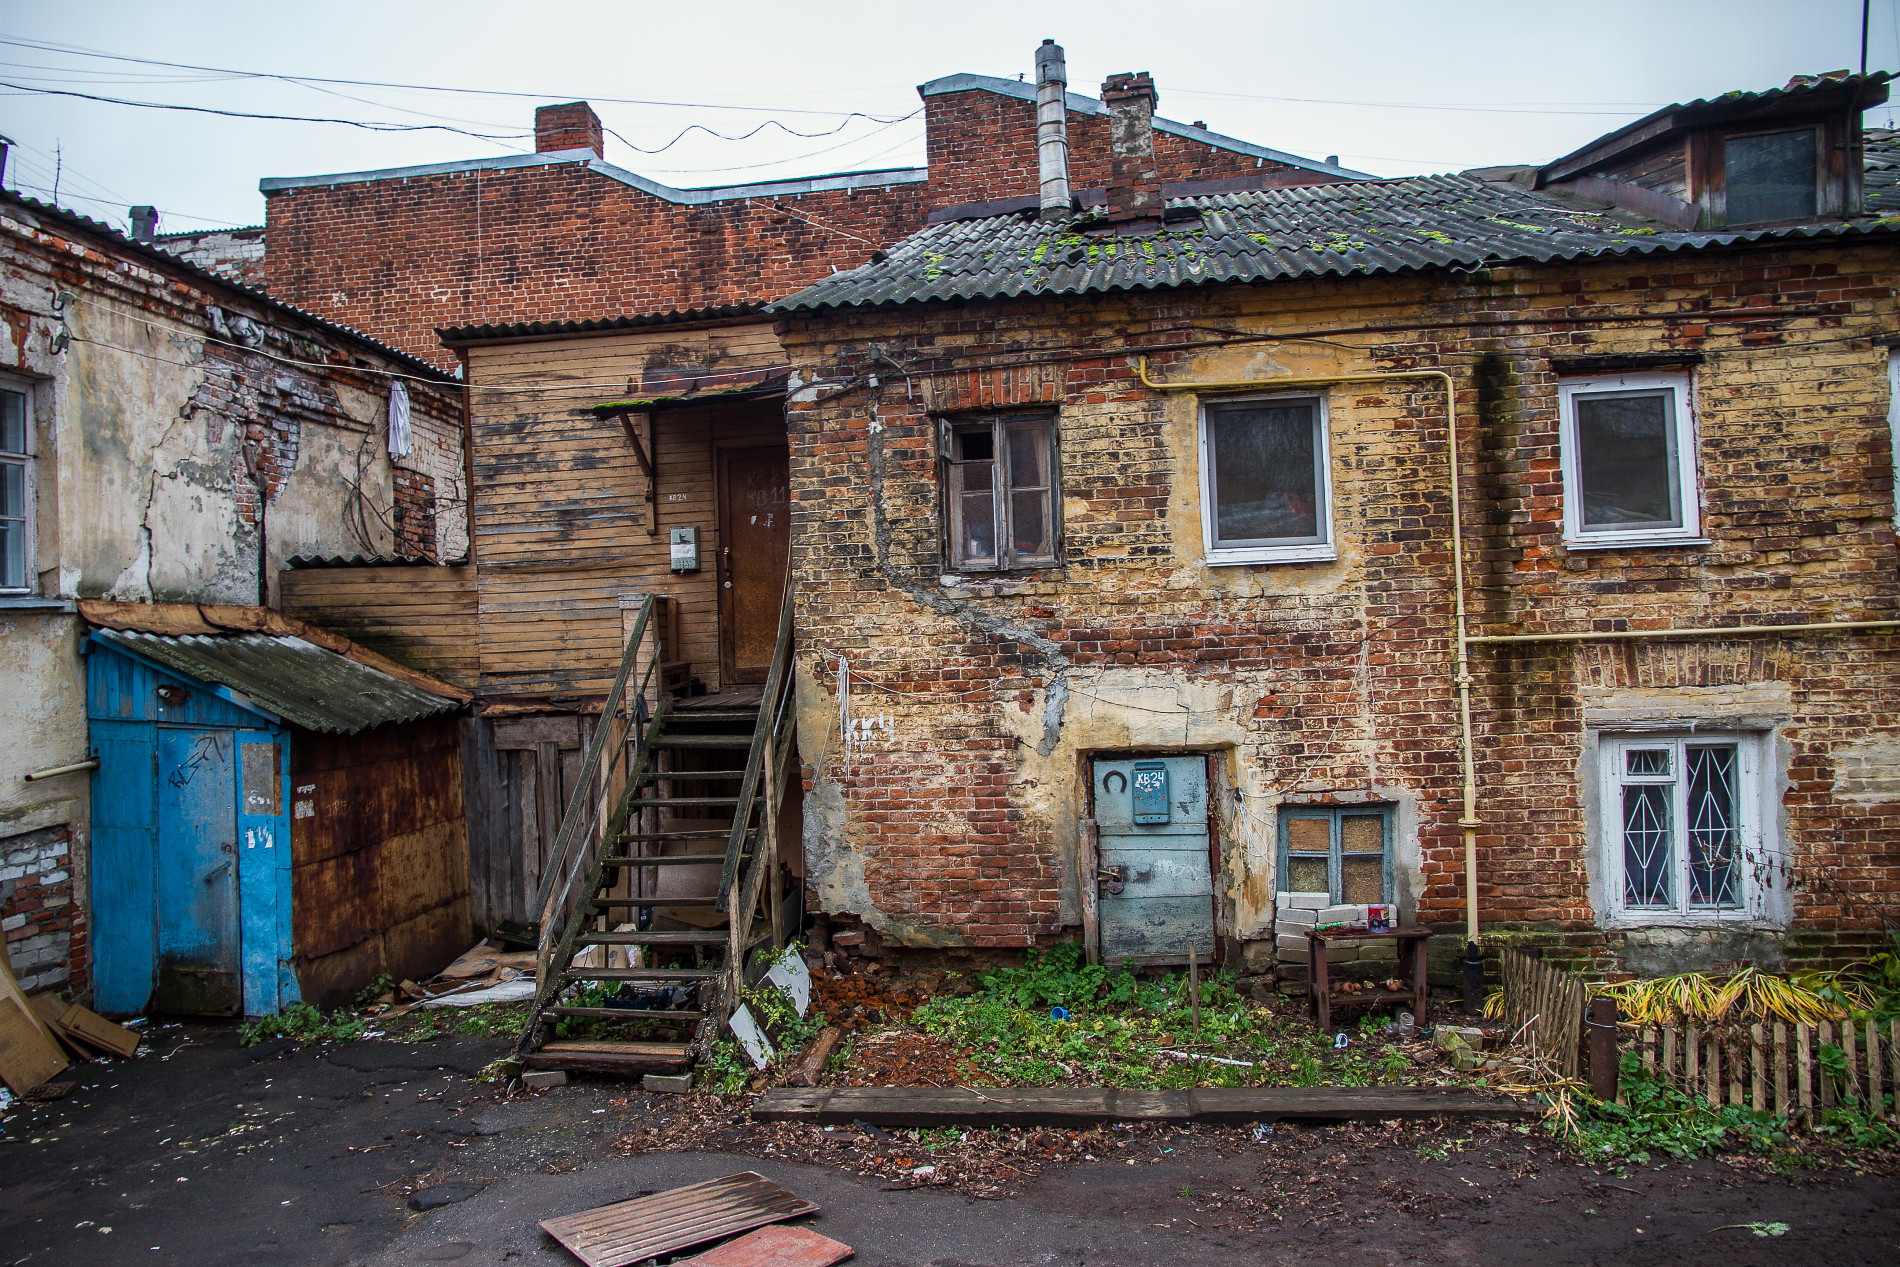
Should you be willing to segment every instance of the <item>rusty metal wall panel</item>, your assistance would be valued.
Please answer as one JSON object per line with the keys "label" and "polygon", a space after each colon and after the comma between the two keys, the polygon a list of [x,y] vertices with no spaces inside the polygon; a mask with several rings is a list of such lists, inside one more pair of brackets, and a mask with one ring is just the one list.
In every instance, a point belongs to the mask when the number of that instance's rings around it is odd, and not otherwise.
{"label": "rusty metal wall panel", "polygon": [[740,1173],[543,1222],[539,1225],[590,1267],[621,1267],[726,1236],[817,1211],[818,1207],[753,1172]]}

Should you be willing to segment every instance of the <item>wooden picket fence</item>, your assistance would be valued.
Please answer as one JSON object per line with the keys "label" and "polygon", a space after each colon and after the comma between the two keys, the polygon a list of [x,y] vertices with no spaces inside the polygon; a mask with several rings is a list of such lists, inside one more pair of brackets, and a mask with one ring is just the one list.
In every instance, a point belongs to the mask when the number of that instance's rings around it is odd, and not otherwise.
{"label": "wooden picket fence", "polygon": [[1635,1048],[1645,1069],[1714,1105],[1735,1104],[1797,1118],[1811,1125],[1817,1115],[1850,1099],[1864,1111],[1900,1119],[1900,1109],[1884,1098],[1891,1093],[1900,1101],[1900,1020],[1881,1023],[1793,1024],[1780,1021],[1702,1029],[1688,1025],[1623,1027],[1636,1033]]}
{"label": "wooden picket fence", "polygon": [[1585,1015],[1586,993],[1583,978],[1543,961],[1538,954],[1518,948],[1507,948],[1502,955],[1505,1024],[1511,1042],[1531,1044],[1564,1078],[1576,1078],[1579,1072],[1580,1044]]}

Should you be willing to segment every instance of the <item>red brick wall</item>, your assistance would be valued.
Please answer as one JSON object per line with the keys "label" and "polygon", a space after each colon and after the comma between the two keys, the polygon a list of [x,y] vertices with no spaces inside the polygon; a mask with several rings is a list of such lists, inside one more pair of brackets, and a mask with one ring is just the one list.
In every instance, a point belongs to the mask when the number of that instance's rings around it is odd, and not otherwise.
{"label": "red brick wall", "polygon": [[[1068,878],[1088,752],[1192,747],[1222,752],[1244,798],[1223,794],[1223,902],[1272,908],[1275,821],[1279,805],[1378,802],[1400,806],[1400,893],[1407,918],[1455,931],[1463,916],[1459,738],[1450,652],[1452,600],[1444,394],[1418,382],[1336,389],[1329,395],[1338,561],[1219,569],[1202,566],[1193,397],[1145,391],[1129,359],[1069,359],[1104,338],[1172,343],[1185,322],[1292,332],[1374,326],[1358,350],[1255,345],[1153,359],[1161,379],[1284,377],[1445,366],[1458,375],[1473,633],[1533,633],[1893,617],[1898,607],[1885,353],[1867,339],[1894,326],[1893,247],[1875,245],[1502,270],[1475,279],[1381,278],[803,317],[780,333],[795,367],[809,379],[852,380],[877,342],[909,375],[791,405],[796,593],[801,632],[809,855],[820,905],[857,914],[909,945],[1007,946],[1060,935],[1077,920]],[[1900,882],[1900,655],[1891,634],[1548,645],[1475,651],[1481,915],[1487,932],[1513,931],[1607,966],[1753,957],[1835,961],[1875,942]],[[1722,725],[1772,735],[1774,852],[1751,860],[1779,876],[1790,917],[1656,939],[1601,925],[1591,896],[1596,854],[1583,771],[1605,709],[1711,709]],[[1573,552],[1561,539],[1554,357],[1694,351],[1705,545]],[[943,577],[936,417],[948,411],[1042,405],[1058,411],[1065,563],[1000,581]],[[849,751],[837,750],[836,655],[869,681],[853,687],[854,713],[890,719]],[[1711,321],[1698,311],[1787,308],[1767,321]],[[1048,698],[1069,691],[1049,758]],[[1189,738],[1130,742],[1145,727]],[[1158,694],[1118,705],[1140,683]]]}
{"label": "red brick wall", "polygon": [[[583,320],[775,300],[842,268],[851,268],[920,226],[931,207],[1032,195],[1037,189],[1033,102],[971,89],[926,98],[930,183],[723,201],[699,206],[675,205],[575,164],[442,174],[277,191],[268,200],[266,269],[271,293],[449,368],[455,363],[434,334],[436,328],[488,323]],[[1254,175],[1264,170],[1256,159],[1165,134],[1156,134],[1158,168],[1163,182]],[[1070,114],[1072,170],[1077,189],[1105,186],[1108,179],[1107,117]]]}
{"label": "red brick wall", "polygon": [[54,988],[86,989],[90,972],[89,943],[83,909],[74,901],[75,887],[71,826],[62,825],[0,839],[0,932],[13,973],[28,992]]}

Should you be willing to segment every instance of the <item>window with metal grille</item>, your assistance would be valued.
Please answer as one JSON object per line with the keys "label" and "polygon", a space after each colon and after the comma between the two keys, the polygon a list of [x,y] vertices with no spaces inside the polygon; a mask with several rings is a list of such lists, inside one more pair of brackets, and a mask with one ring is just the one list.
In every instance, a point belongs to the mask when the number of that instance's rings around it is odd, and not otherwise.
{"label": "window with metal grille", "polygon": [[1565,536],[1571,547],[1628,546],[1699,540],[1700,528],[1695,441],[1688,376],[1683,373],[1596,376],[1565,381],[1559,385]]}
{"label": "window with metal grille", "polygon": [[1819,195],[1818,132],[1814,127],[1758,134],[1729,136],[1723,142],[1725,223],[1738,224],[1810,218],[1818,214]]}
{"label": "window with metal grille", "polygon": [[1206,560],[1214,565],[1333,559],[1336,555],[1331,532],[1330,477],[1325,410],[1321,398],[1309,396],[1211,401],[1202,408],[1201,458]]}
{"label": "window with metal grille", "polygon": [[0,387],[0,591],[23,591],[29,588],[29,536],[31,529],[30,505],[31,481],[27,395],[21,391]]}
{"label": "window with metal grille", "polygon": [[1361,904],[1391,902],[1391,820],[1389,806],[1360,806],[1283,808],[1280,817],[1280,888],[1291,892],[1327,892],[1334,903]]}
{"label": "window with metal grille", "polygon": [[1603,820],[1609,873],[1615,877],[1613,903],[1626,918],[1708,916],[1751,911],[1761,857],[1758,830],[1759,781],[1756,743],[1748,736],[1695,735],[1677,736],[1604,736],[1600,749],[1604,780]]}
{"label": "window with metal grille", "polygon": [[992,571],[1054,565],[1058,560],[1058,504],[1059,470],[1055,440],[1055,420],[1048,414],[1026,414],[965,421],[943,421],[941,439],[945,473],[944,492],[948,568],[958,571]]}

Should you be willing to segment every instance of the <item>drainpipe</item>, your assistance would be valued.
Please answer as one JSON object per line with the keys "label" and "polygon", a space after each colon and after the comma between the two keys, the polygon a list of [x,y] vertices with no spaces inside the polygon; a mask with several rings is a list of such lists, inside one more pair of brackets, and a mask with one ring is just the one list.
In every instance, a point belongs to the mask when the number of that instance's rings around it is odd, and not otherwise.
{"label": "drainpipe", "polygon": [[1039,171],[1040,218],[1045,221],[1065,219],[1071,211],[1066,120],[1066,65],[1063,48],[1050,39],[1044,39],[1035,56],[1037,79],[1037,136]]}
{"label": "drainpipe", "polygon": [[[1479,925],[1476,832],[1482,824],[1478,817],[1469,661],[1465,573],[1455,380],[1442,369],[1300,378],[1267,378],[1250,380],[1160,383],[1148,377],[1146,357],[1138,360],[1138,378],[1147,389],[1162,392],[1216,392],[1288,387],[1311,387],[1426,379],[1440,381],[1446,394],[1447,466],[1449,479],[1454,578],[1453,681],[1458,701],[1462,760],[1462,818],[1465,891],[1466,965],[1475,960]],[[1470,969],[1467,965],[1467,1007],[1473,1002]]]}

